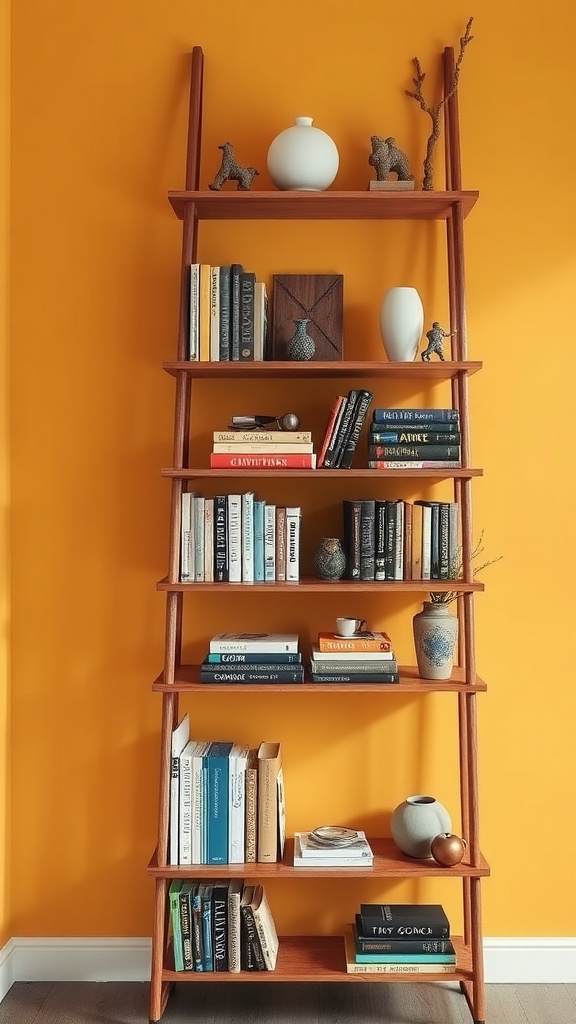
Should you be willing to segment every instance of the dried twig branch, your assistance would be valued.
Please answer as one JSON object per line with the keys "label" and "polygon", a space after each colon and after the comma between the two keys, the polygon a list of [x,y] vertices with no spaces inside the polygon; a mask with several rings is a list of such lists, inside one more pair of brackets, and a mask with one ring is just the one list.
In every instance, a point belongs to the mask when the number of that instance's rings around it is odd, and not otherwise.
{"label": "dried twig branch", "polygon": [[460,38],[460,50],[454,69],[452,86],[439,102],[432,106],[427,104],[422,93],[422,88],[425,78],[425,74],[422,70],[418,58],[414,57],[415,76],[412,80],[415,91],[405,90],[407,96],[416,100],[423,111],[429,115],[432,121],[432,131],[428,139],[424,164],[423,190],[429,190],[433,189],[433,157],[434,149],[440,135],[440,114],[443,107],[456,91],[458,86],[460,71],[466,46],[472,41],[473,37],[470,33],[473,17],[470,17],[463,37]]}

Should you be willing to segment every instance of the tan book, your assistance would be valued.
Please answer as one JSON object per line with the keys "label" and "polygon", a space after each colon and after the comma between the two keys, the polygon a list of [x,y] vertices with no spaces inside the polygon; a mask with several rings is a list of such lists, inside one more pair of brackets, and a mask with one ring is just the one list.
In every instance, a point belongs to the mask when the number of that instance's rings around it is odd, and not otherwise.
{"label": "tan book", "polygon": [[257,835],[257,861],[263,863],[276,862],[278,855],[278,777],[281,766],[281,748],[279,742],[261,742],[258,751],[258,812]]}
{"label": "tan book", "polygon": [[262,453],[267,454],[277,454],[280,456],[291,454],[302,454],[313,453],[313,442],[294,442],[281,445],[274,441],[270,442],[262,442],[258,440],[244,441],[241,445],[227,442],[213,442],[213,453],[254,454]]}
{"label": "tan book", "polygon": [[245,775],[245,862],[254,864],[257,854],[257,824],[258,808],[257,804],[258,764],[258,749],[253,747],[249,751]]}
{"label": "tan book", "polygon": [[251,906],[265,965],[268,971],[274,971],[276,964],[279,945],[277,932],[264,889],[262,884],[255,884]]}
{"label": "tan book", "polygon": [[312,443],[312,435],[310,431],[253,430],[222,430],[213,432],[213,442],[240,445],[244,446],[244,442],[253,443],[274,443],[278,445],[284,445],[308,443]]}
{"label": "tan book", "polygon": [[276,581],[286,581],[286,507],[277,506],[276,511]]}
{"label": "tan book", "polygon": [[210,361],[210,340],[211,318],[211,265],[200,264],[199,287],[199,300],[198,304],[199,320],[199,345],[200,361],[206,362]]}

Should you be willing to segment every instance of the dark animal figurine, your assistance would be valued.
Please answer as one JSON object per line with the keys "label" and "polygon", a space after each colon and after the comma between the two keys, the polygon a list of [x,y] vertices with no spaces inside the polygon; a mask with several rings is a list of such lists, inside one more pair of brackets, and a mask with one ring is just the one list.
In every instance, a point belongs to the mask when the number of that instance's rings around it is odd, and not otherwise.
{"label": "dark animal figurine", "polygon": [[223,151],[222,161],[220,169],[214,179],[213,183],[208,186],[212,190],[221,190],[224,183],[229,180],[236,180],[238,183],[238,190],[249,190],[254,177],[259,173],[255,168],[242,166],[237,163],[234,156],[233,145],[227,142],[218,147]]}
{"label": "dark animal figurine", "polygon": [[440,322],[433,322],[432,329],[425,334],[428,341],[428,346],[421,354],[422,361],[429,361],[432,354],[436,353],[441,361],[445,361],[442,347],[443,339],[454,335],[456,331],[450,333],[444,332],[439,323]]}
{"label": "dark animal figurine", "polygon": [[399,181],[413,181],[407,157],[397,146],[394,137],[383,138],[376,136],[371,136],[372,151],[368,159],[369,164],[375,168],[378,182],[387,180],[390,172],[396,172]]}

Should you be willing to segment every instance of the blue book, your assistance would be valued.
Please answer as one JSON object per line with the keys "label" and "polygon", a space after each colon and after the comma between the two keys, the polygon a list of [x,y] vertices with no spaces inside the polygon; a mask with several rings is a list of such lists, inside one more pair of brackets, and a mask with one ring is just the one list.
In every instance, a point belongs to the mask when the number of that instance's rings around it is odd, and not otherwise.
{"label": "blue book", "polygon": [[447,422],[454,423],[458,422],[459,416],[457,409],[449,408],[428,409],[412,408],[376,408],[373,412],[372,423],[395,423],[417,424],[419,422]]}
{"label": "blue book", "polygon": [[255,500],[253,510],[254,532],[253,558],[254,570],[254,581],[264,581],[265,577],[264,570],[264,511],[266,502],[263,500]]}
{"label": "blue book", "polygon": [[212,742],[205,757],[207,764],[207,784],[208,794],[207,817],[207,864],[228,864],[228,803],[229,781],[229,756],[233,746],[233,742]]}
{"label": "blue book", "polygon": [[214,968],[213,941],[212,930],[212,903],[213,885],[200,883],[198,887],[201,911],[202,955],[202,970],[205,972],[212,972]]}

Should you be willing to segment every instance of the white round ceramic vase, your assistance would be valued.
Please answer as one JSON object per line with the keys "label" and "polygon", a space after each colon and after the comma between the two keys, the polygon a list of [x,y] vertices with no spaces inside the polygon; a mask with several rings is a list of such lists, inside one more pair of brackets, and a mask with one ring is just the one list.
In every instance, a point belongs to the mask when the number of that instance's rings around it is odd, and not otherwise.
{"label": "white round ceramic vase", "polygon": [[389,361],[415,361],[423,331],[424,315],[423,304],[416,288],[407,286],[399,286],[388,289],[383,298],[380,310],[380,330],[385,351]]}
{"label": "white round ceramic vase", "polygon": [[450,815],[444,806],[432,796],[424,795],[410,796],[394,809],[391,819],[391,832],[394,840],[402,852],[414,858],[423,859],[432,858],[431,842],[439,833],[452,831]]}
{"label": "white round ceramic vase", "polygon": [[276,187],[282,190],[296,190],[319,191],[327,189],[335,179],[339,165],[339,155],[335,143],[327,133],[313,126],[313,119],[309,117],[297,117],[295,125],[283,131],[272,142],[267,153],[267,165],[270,176]]}

